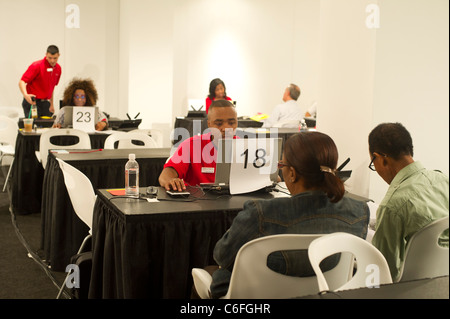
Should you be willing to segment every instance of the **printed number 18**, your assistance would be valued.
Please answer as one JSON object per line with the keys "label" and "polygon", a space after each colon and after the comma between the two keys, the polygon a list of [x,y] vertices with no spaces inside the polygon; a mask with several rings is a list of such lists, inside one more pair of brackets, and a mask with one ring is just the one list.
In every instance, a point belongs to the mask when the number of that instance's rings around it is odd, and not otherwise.
{"label": "printed number 18", "polygon": [[[263,167],[266,163],[266,161],[264,157],[266,156],[266,152],[265,149],[260,148],[256,150],[255,155],[255,160],[253,161],[253,165],[255,168],[259,168]],[[247,149],[239,156],[245,156],[244,169],[247,169],[248,158],[248,154],[249,150]],[[260,162],[262,162],[261,164],[257,164]],[[259,154],[262,152],[262,155]]]}

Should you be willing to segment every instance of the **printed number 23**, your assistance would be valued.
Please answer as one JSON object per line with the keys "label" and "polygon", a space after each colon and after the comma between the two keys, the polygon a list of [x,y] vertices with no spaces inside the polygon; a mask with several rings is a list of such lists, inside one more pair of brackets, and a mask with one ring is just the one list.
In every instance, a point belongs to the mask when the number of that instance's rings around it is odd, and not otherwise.
{"label": "printed number 23", "polygon": [[83,122],[83,118],[84,120],[84,122],[91,122],[91,113],[87,112],[83,114],[83,112],[77,112],[77,116],[80,116],[75,120],[78,122]]}
{"label": "printed number 23", "polygon": [[[259,168],[263,167],[266,163],[266,161],[264,157],[266,156],[266,152],[265,149],[260,148],[256,150],[255,155],[255,160],[253,161],[253,165],[255,168]],[[248,157],[249,150],[247,149],[239,156],[245,156],[244,167],[244,169],[247,169]],[[262,152],[262,156],[261,154]]]}

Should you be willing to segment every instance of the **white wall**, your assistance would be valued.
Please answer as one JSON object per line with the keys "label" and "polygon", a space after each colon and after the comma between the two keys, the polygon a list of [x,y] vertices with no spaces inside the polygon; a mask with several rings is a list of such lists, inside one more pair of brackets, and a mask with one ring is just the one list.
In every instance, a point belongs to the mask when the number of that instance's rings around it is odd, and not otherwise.
{"label": "white wall", "polygon": [[[21,0],[14,1],[0,0],[0,106],[21,106],[23,97],[19,91],[18,84],[21,77],[31,63],[45,57],[48,45],[54,44],[60,47],[64,45],[64,34],[65,30],[62,26],[64,25],[64,15],[60,13],[64,11],[64,3],[57,0],[43,0],[39,1]],[[43,24],[40,18],[43,13],[43,8],[45,8],[48,19]],[[63,65],[65,61],[62,54],[60,61]]]}
{"label": "white wall", "polygon": [[176,116],[186,116],[188,109],[188,99],[206,99],[211,79],[218,77],[225,81],[228,95],[237,101],[238,116],[253,115],[259,112],[270,113],[275,105],[281,103],[284,88],[290,83],[298,83],[302,89],[302,96],[299,102],[305,107],[317,99],[318,65],[318,50],[319,2],[315,0],[284,0],[275,2],[270,0],[228,0],[225,6],[220,0],[175,0],[163,2],[157,1],[134,0],[121,2],[120,36],[121,86],[126,92],[121,92],[121,109],[127,104],[131,116],[140,111],[143,118],[142,126],[151,127],[167,123],[167,129],[172,127]]}
{"label": "white wall", "polygon": [[[416,0],[379,0],[381,12],[380,27],[377,31],[373,116],[372,126],[385,122],[400,122],[408,129],[412,136],[414,145],[414,159],[420,161],[429,169],[438,169],[449,175],[449,169],[449,2],[445,0],[432,0],[428,1]],[[388,187],[376,173],[372,173],[370,180],[370,197],[380,201]]]}
{"label": "white wall", "polygon": [[188,105],[187,101],[191,98],[205,99],[208,94],[209,84],[212,79],[218,77],[225,81],[228,95],[237,102],[238,115],[253,115],[259,112],[270,113],[275,105],[281,103],[284,89],[292,82],[300,85],[303,92],[300,101],[316,99],[317,89],[318,63],[317,58],[318,48],[319,2],[287,0],[278,1],[266,0],[230,0],[225,3],[219,0],[177,1],[174,32],[175,36],[174,65],[174,108],[176,115],[186,115]]}
{"label": "white wall", "polygon": [[368,168],[367,135],[372,126],[373,88],[376,31],[367,28],[365,23],[366,15],[365,9],[368,1],[352,0],[321,0],[320,53],[320,66],[317,125],[318,130],[332,136],[339,150],[339,164],[348,158],[352,159],[344,169],[352,169],[352,177],[345,183],[348,191],[364,196],[368,195],[368,184],[369,172]]}
{"label": "white wall", "polygon": [[[165,130],[167,138],[176,116],[186,115],[188,98],[206,98],[211,78],[220,77],[225,81],[229,95],[237,101],[238,115],[252,115],[258,112],[270,113],[274,105],[280,103],[284,88],[291,82],[301,85],[302,93],[299,102],[306,107],[315,100],[319,103],[318,128],[333,137],[339,148],[341,162],[350,157],[351,161],[346,168],[354,170],[347,186],[350,191],[379,201],[387,187],[378,175],[366,169],[369,162],[367,135],[374,126],[383,121],[400,121],[409,129],[414,139],[416,158],[430,168],[440,169],[448,174],[449,159],[448,144],[448,0],[252,0],[89,0],[0,0],[0,106],[20,105],[22,99],[17,83],[29,64],[44,57],[48,44],[57,44],[61,51],[62,78],[54,97],[60,99],[65,86],[73,76],[93,77],[99,91],[99,106],[111,115],[123,118],[141,113],[143,127],[157,127]],[[66,5],[76,3],[81,9],[81,29],[66,29]],[[367,4],[377,4],[380,9],[380,29],[367,29]]]}
{"label": "white wall", "polygon": [[[93,79],[99,94],[99,99],[96,104],[103,110],[114,115],[120,114],[118,101],[119,85],[118,79],[119,67],[119,39],[118,35],[119,27],[119,0],[79,0],[75,1],[65,0],[66,5],[73,3],[77,4],[80,9],[80,28],[65,28],[64,42],[60,50],[64,60],[63,71],[64,81],[61,81],[58,87],[62,97],[64,89],[73,77],[88,77]],[[65,17],[71,14],[66,12]]]}
{"label": "white wall", "polygon": [[129,0],[121,2],[121,14],[120,18],[121,34],[121,52],[127,52],[121,59],[122,76],[129,81],[120,87],[127,91],[127,99],[121,98],[121,110],[127,109],[130,116],[135,117],[140,111],[140,116],[143,120],[142,127],[151,127],[152,122],[173,123],[172,108],[173,62],[173,8],[172,1],[159,1]]}
{"label": "white wall", "polygon": [[[70,1],[52,0],[0,0],[0,106],[17,106],[21,108],[22,96],[18,87],[18,83],[21,77],[31,63],[45,57],[47,47],[51,44],[58,45],[61,54],[58,62],[62,68],[62,76],[59,84],[55,89],[54,94],[55,108],[59,107],[59,101],[62,97],[65,87],[73,77],[89,77],[94,80],[99,94],[98,104],[100,108],[110,113],[116,114],[118,110],[118,61],[119,0],[97,0],[93,1],[85,0]],[[66,13],[66,7],[70,4],[77,4],[80,9],[80,28],[66,28],[66,19],[71,13]]]}

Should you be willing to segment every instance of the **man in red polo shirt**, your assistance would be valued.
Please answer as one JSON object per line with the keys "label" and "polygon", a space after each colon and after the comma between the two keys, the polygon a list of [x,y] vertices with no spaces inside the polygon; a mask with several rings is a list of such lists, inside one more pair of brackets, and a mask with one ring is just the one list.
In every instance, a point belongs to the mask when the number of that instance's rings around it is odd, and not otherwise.
{"label": "man in red polo shirt", "polygon": [[216,159],[217,154],[216,145],[217,140],[223,138],[234,138],[238,122],[237,117],[237,113],[233,104],[226,100],[217,100],[212,102],[208,114],[208,119],[207,123],[212,132],[192,137],[187,139],[181,143],[174,154],[165,165],[163,170],[159,178],[160,185],[167,190],[176,190],[181,191],[186,189],[185,184],[192,185],[198,185],[201,183],[214,183],[215,179]]}
{"label": "man in red polo shirt", "polygon": [[61,76],[61,67],[57,62],[60,55],[58,47],[54,45],[50,45],[47,49],[46,55],[44,59],[32,63],[24,74],[19,82],[19,88],[24,97],[22,104],[25,117],[29,117],[31,105],[37,105],[38,117],[47,116],[51,117],[54,113],[53,96],[54,87],[58,84]]}

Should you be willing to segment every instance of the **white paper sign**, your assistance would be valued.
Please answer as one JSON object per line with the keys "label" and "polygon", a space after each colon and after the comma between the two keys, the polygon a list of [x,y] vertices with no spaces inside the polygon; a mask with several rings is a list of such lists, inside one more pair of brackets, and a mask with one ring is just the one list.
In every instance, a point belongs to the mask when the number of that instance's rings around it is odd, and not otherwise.
{"label": "white paper sign", "polygon": [[94,132],[95,130],[95,108],[93,107],[73,107],[73,117],[72,119],[73,123],[73,127],[74,129],[78,129],[87,132]]}
{"label": "white paper sign", "polygon": [[278,146],[275,139],[257,138],[259,139],[237,139],[233,141],[232,160],[230,171],[230,180],[229,182],[230,194],[239,194],[252,192],[273,184],[269,176],[277,171],[277,164],[279,156],[278,151]]}

